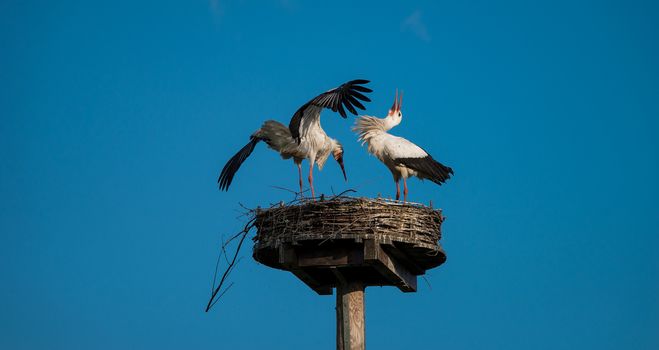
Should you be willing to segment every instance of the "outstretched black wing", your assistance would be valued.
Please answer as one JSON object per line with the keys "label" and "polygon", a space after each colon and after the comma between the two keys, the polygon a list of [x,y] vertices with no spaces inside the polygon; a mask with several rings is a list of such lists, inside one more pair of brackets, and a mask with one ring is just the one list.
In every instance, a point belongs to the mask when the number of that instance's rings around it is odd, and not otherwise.
{"label": "outstretched black wing", "polygon": [[257,144],[261,139],[251,135],[250,142],[246,145],[240,150],[227,162],[222,170],[218,179],[219,189],[227,191],[232,181],[234,176],[239,169],[242,164],[252,152]]}
{"label": "outstretched black wing", "polygon": [[319,118],[320,113],[323,108],[328,108],[335,112],[337,112],[344,118],[348,118],[345,109],[356,116],[358,113],[355,107],[364,110],[365,108],[360,101],[370,102],[371,100],[362,93],[369,93],[373,91],[363,85],[370,82],[367,80],[358,79],[347,82],[338,87],[321,94],[309,101],[297,110],[290,121],[289,128],[294,139],[299,143],[300,141],[300,127],[304,118]]}

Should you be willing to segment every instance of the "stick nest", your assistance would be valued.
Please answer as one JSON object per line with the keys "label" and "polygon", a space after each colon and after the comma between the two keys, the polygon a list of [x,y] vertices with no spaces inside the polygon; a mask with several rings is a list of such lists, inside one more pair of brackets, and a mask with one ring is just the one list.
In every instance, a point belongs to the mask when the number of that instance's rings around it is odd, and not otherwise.
{"label": "stick nest", "polygon": [[311,201],[307,200],[294,202],[287,205],[282,204],[273,206],[267,209],[255,209],[256,249],[278,248],[282,243],[300,244],[304,241],[319,241],[320,245],[327,241],[348,239],[359,241],[366,239],[374,239],[380,242],[391,244],[398,242],[438,253],[441,249],[438,242],[441,237],[441,225],[444,219],[441,210],[414,203],[405,203],[383,199],[358,198],[346,196],[340,196],[325,200]]}

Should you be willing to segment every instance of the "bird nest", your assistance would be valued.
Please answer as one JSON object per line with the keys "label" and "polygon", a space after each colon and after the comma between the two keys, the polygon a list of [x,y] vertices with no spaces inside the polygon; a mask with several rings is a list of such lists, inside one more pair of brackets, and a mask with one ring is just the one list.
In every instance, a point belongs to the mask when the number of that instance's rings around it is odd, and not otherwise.
{"label": "bird nest", "polygon": [[441,225],[444,220],[441,210],[415,203],[405,203],[383,199],[374,199],[339,196],[327,200],[309,201],[300,201],[287,205],[282,204],[273,206],[267,209],[255,209],[255,221],[254,225],[257,229],[255,251],[276,249],[283,244],[313,244],[322,245],[330,242],[350,240],[358,242],[371,239],[386,245],[404,247],[414,255],[441,256],[441,263],[446,259],[439,243],[441,236]]}

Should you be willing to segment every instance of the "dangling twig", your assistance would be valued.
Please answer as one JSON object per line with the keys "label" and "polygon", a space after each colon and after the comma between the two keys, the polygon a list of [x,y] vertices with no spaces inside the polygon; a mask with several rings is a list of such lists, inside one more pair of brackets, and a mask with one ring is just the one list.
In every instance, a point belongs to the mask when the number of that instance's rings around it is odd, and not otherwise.
{"label": "dangling twig", "polygon": [[[229,263],[220,280],[219,283],[213,292],[208,302],[206,307],[205,312],[208,312],[213,305],[220,299],[233,284],[230,284],[222,293],[218,295],[228,276],[233,269],[237,261],[238,255],[241,249],[242,245],[250,230],[254,226],[255,218],[253,218],[248,221],[243,230],[238,233],[230,238],[223,244],[222,249],[226,253],[225,247],[236,238],[240,237],[239,242],[232,259],[230,263]],[[215,282],[215,276],[214,279]]]}

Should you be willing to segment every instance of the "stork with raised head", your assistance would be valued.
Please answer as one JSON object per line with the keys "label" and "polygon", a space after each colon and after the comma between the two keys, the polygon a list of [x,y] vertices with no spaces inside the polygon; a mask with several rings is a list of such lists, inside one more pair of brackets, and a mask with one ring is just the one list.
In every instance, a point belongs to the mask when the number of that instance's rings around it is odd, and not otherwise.
{"label": "stork with raised head", "polygon": [[[249,156],[253,151],[256,145],[262,141],[266,143],[268,147],[278,152],[283,159],[292,159],[298,168],[300,195],[303,191],[303,187],[301,163],[308,156],[293,138],[288,128],[283,124],[274,120],[266,120],[263,125],[250,136],[250,141],[229,160],[222,170],[218,180],[218,185],[221,190],[228,190],[236,173],[242,164]],[[345,179],[347,180],[343,162],[343,146],[337,141],[330,138],[327,148],[320,158],[317,159],[318,165],[321,170],[330,153],[339,164],[343,173]]]}
{"label": "stork with raised head", "polygon": [[326,108],[339,113],[343,118],[347,118],[346,109],[354,115],[358,114],[355,107],[364,110],[365,108],[360,101],[370,102],[369,98],[362,94],[372,92],[372,90],[362,85],[369,83],[369,80],[352,80],[317,96],[300,107],[293,116],[289,124],[289,129],[293,138],[297,143],[301,151],[309,161],[309,174],[308,179],[311,190],[312,197],[315,197],[313,182],[313,169],[314,163],[318,164],[319,169],[322,169],[322,165],[327,157],[327,153],[333,150],[332,146],[336,141],[327,136],[320,123],[320,115],[322,110]]}
{"label": "stork with raised head", "polygon": [[402,92],[399,100],[397,90],[395,100],[385,119],[369,116],[360,116],[352,130],[358,132],[359,140],[368,145],[368,152],[376,157],[385,164],[392,174],[396,185],[396,201],[400,198],[399,180],[403,178],[404,190],[404,201],[407,202],[408,190],[406,182],[408,177],[415,176],[421,179],[428,179],[440,185],[450,178],[453,173],[452,169],[436,161],[433,157],[420,147],[404,138],[392,135],[386,132],[402,122]]}

